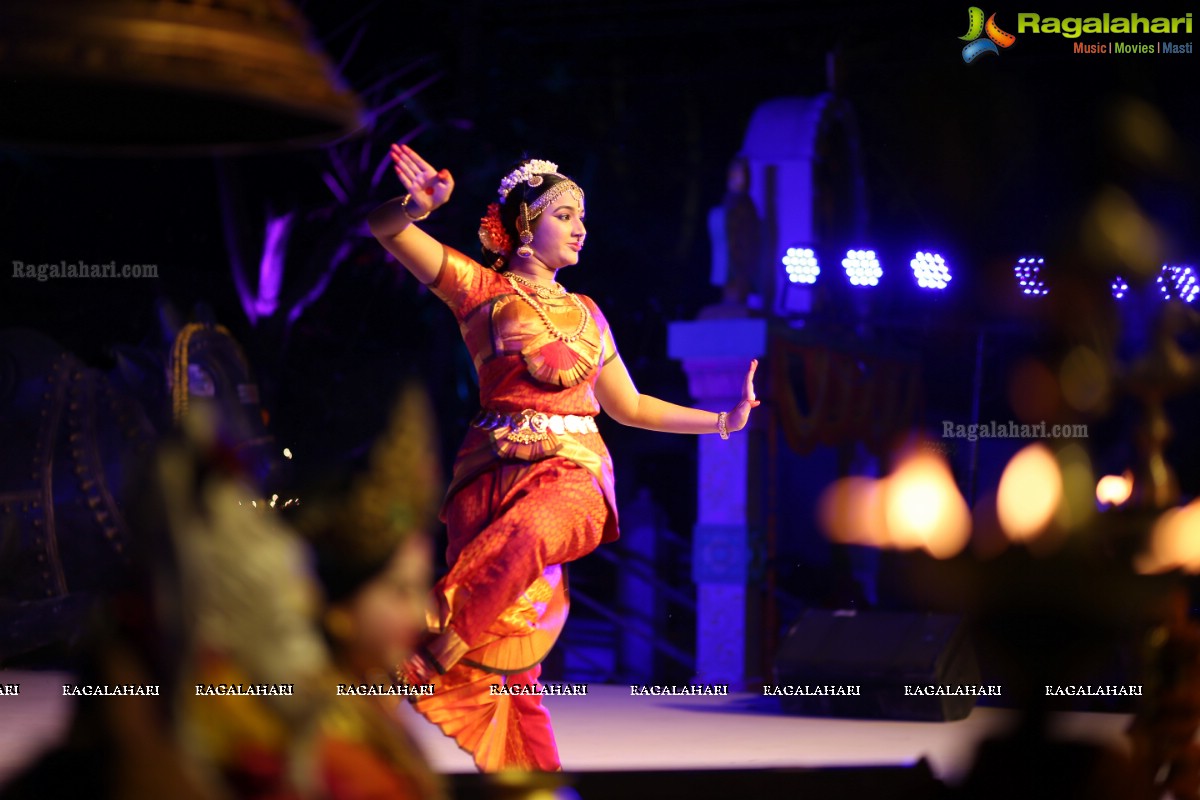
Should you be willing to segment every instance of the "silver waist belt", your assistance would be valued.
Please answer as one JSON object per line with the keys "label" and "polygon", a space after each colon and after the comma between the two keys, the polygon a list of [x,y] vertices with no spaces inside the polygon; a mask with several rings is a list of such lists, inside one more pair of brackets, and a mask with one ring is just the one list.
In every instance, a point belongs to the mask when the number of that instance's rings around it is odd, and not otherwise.
{"label": "silver waist belt", "polygon": [[574,434],[595,433],[599,432],[593,416],[548,414],[530,409],[514,413],[505,413],[488,410],[481,411],[472,422],[472,426],[485,430],[493,430],[502,426],[514,431],[525,430],[537,433],[551,432],[557,435],[568,433]]}

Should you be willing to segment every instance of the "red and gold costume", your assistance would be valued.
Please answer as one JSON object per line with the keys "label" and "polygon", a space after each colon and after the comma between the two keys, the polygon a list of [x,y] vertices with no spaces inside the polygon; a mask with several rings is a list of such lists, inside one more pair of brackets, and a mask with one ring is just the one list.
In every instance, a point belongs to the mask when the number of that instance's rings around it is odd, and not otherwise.
{"label": "red and gold costume", "polygon": [[601,410],[593,389],[602,366],[617,355],[604,315],[591,299],[578,295],[536,297],[532,289],[519,290],[507,276],[486,268],[451,248],[445,248],[443,264],[429,288],[452,309],[479,376],[481,411],[459,451],[441,517],[448,527],[448,573],[434,588],[429,627],[435,636],[425,649],[448,671],[435,679],[435,694],[417,699],[414,707],[473,756],[479,769],[524,768],[550,771],[561,769],[548,713],[536,695],[493,694],[490,687],[537,683],[540,665],[565,623],[569,603],[563,565],[618,537],[612,461],[592,419]]}

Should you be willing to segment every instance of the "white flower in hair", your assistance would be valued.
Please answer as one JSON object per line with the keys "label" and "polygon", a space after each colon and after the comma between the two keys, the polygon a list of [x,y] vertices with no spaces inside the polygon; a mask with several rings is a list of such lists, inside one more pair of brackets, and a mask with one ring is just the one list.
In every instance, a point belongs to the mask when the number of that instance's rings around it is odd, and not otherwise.
{"label": "white flower in hair", "polygon": [[500,202],[504,202],[512,189],[519,183],[524,182],[531,186],[541,185],[542,180],[540,175],[546,173],[558,173],[558,165],[552,162],[534,159],[527,162],[511,172],[503,178],[498,191]]}

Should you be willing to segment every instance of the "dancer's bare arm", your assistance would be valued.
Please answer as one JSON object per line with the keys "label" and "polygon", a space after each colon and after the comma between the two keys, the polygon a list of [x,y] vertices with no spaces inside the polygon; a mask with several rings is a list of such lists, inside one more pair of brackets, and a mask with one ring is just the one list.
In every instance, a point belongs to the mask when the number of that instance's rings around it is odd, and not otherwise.
{"label": "dancer's bare arm", "polygon": [[[595,386],[595,392],[603,410],[617,422],[629,426],[664,432],[697,434],[718,432],[717,413],[679,405],[638,392],[621,358],[618,354],[602,370]],[[753,381],[758,362],[755,358],[750,364],[743,387],[743,398],[728,414],[726,429],[730,432],[741,430],[747,423],[751,409],[760,404],[755,395]]]}
{"label": "dancer's bare arm", "polygon": [[447,170],[436,170],[408,146],[392,144],[391,154],[397,175],[408,194],[407,207],[404,197],[397,197],[374,209],[367,217],[368,226],[375,237],[407,269],[422,283],[430,283],[436,278],[442,262],[443,250],[442,244],[414,225],[414,220],[438,208],[448,200],[454,188],[453,178]]}

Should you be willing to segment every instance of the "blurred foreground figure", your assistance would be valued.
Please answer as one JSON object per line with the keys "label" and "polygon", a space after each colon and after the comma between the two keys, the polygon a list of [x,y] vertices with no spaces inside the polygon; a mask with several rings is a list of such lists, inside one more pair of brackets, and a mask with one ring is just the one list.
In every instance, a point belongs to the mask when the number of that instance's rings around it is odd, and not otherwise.
{"label": "blurred foreground figure", "polygon": [[186,679],[181,691],[181,738],[190,756],[208,772],[208,778],[236,797],[320,797],[311,755],[325,694],[322,678],[329,666],[328,652],[315,624],[319,611],[319,592],[302,543],[256,492],[234,450],[216,435],[214,405],[194,400],[182,425],[188,434],[186,446],[162,448],[156,474],[171,547],[177,555],[185,625]]}
{"label": "blurred foreground figure", "polygon": [[[195,439],[177,436],[166,443],[149,462],[128,465],[133,484],[143,487],[130,509],[128,559],[121,588],[112,590],[94,604],[69,662],[75,686],[97,688],[76,698],[67,738],[16,777],[0,794],[5,800],[69,797],[108,798],[223,798],[219,785],[210,780],[185,741],[188,724],[180,702],[188,693],[199,605],[191,595],[196,584],[168,522],[167,504],[181,497],[168,495],[169,490],[191,489],[213,483],[214,462]],[[196,512],[192,505],[184,505],[179,513]]]}
{"label": "blurred foreground figure", "polygon": [[1200,729],[1200,626],[1188,618],[1188,595],[1182,586],[1172,597],[1163,627],[1156,632],[1161,640],[1151,682],[1155,690],[1155,701],[1134,719],[1128,731],[1132,762],[1138,784],[1146,789],[1145,797],[1156,798],[1167,796],[1180,800],[1200,797],[1200,744],[1195,740]]}
{"label": "blurred foreground figure", "polygon": [[367,471],[332,483],[325,492],[306,494],[294,509],[297,528],[313,543],[317,571],[328,601],[321,623],[334,660],[327,691],[333,698],[324,709],[319,724],[317,749],[323,795],[338,800],[357,798],[387,798],[397,800],[438,800],[446,796],[441,780],[431,770],[395,714],[406,687],[393,687],[390,670],[409,656],[425,628],[426,600],[432,584],[432,545],[428,530],[435,518],[440,492],[440,470],[433,439],[433,418],[423,394],[410,387],[395,406],[390,427],[374,446]]}
{"label": "blurred foreground figure", "polygon": [[[265,500],[238,499],[234,481],[214,492],[211,506],[184,526],[197,526],[181,537],[180,550],[188,552],[198,603],[194,693],[187,693],[187,742],[228,794],[237,798],[394,798],[398,800],[439,800],[446,794],[396,717],[399,699],[387,674],[390,666],[406,657],[424,627],[425,601],[431,581],[431,560],[427,529],[438,490],[439,467],[431,442],[432,418],[418,391],[406,392],[394,410],[391,427],[373,450],[367,470],[281,506],[312,542],[316,576],[295,530]],[[220,686],[268,687],[269,691],[255,696],[209,694]],[[216,535],[206,540],[203,519],[211,520]],[[323,587],[327,605],[321,610],[316,603]]]}

